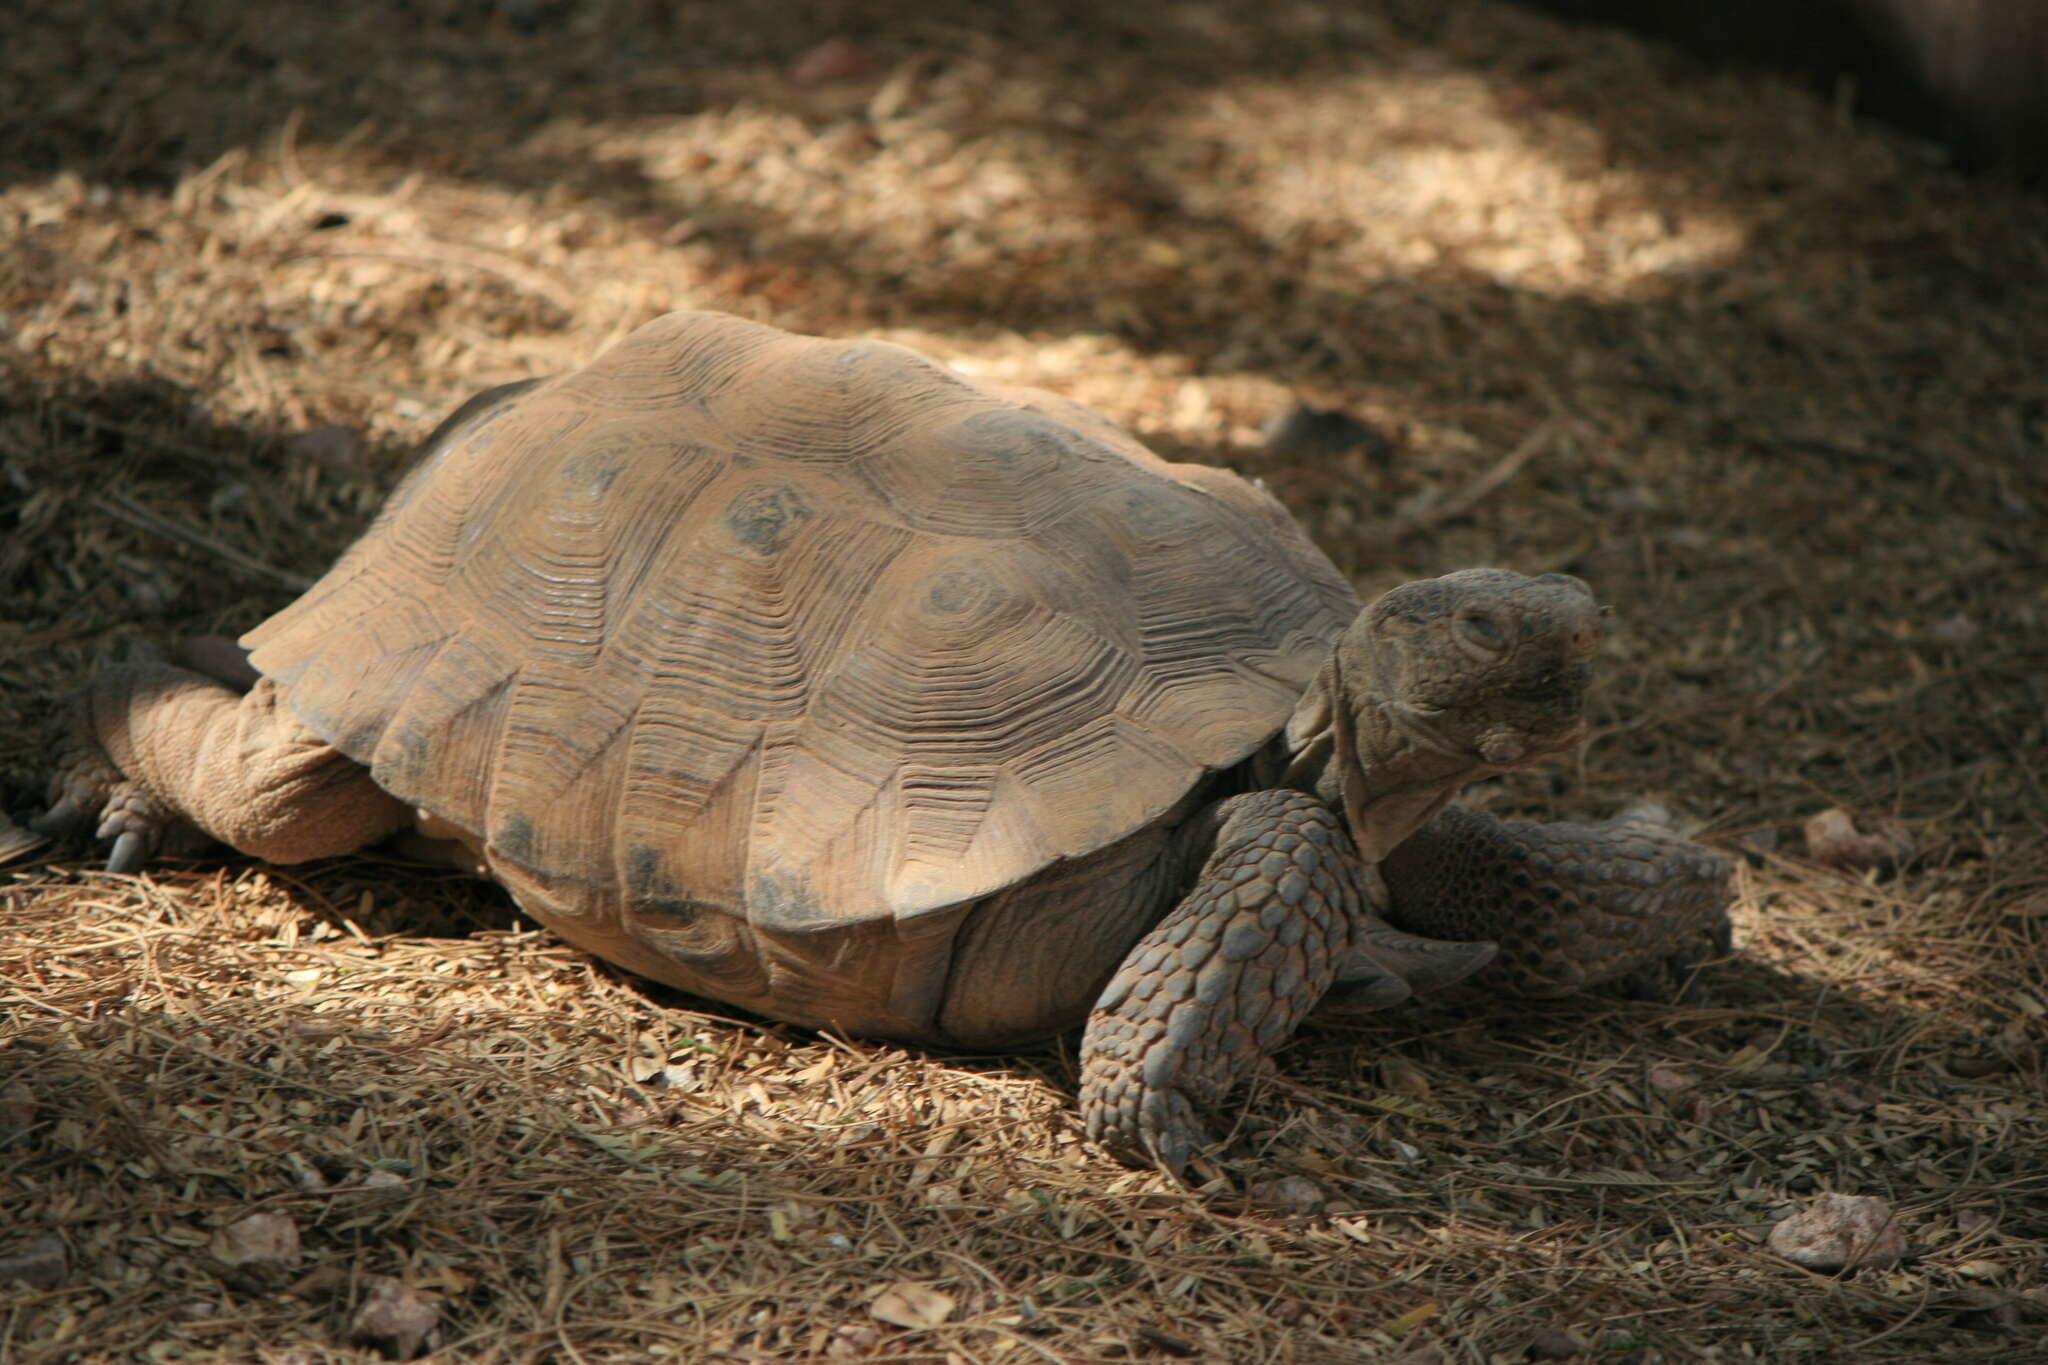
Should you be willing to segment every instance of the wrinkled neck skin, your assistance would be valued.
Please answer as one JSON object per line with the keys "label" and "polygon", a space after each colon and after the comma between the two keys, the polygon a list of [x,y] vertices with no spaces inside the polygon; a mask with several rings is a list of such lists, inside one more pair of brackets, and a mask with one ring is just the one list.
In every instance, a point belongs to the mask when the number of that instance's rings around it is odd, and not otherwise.
{"label": "wrinkled neck skin", "polygon": [[1465,783],[1507,770],[1485,762],[1475,754],[1448,751],[1396,724],[1385,701],[1355,692],[1334,652],[1302,697],[1283,734],[1284,752],[1280,784],[1310,792],[1345,815],[1362,859],[1375,864],[1443,809]]}

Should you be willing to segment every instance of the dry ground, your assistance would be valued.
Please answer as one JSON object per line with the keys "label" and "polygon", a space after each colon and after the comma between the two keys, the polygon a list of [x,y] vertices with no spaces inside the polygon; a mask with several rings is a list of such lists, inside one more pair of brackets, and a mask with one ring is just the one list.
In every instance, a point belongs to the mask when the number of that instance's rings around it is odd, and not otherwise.
{"label": "dry ground", "polygon": [[[1365,590],[1475,562],[1580,572],[1618,609],[1585,761],[1478,793],[1497,810],[1573,818],[1654,797],[1740,857],[1739,953],[1678,1006],[1602,998],[1526,1007],[1469,988],[1423,1006],[1309,1027],[1246,1098],[1212,1183],[1192,1191],[1114,1164],[1079,1138],[1070,1058],[952,1058],[814,1037],[626,980],[531,929],[492,890],[380,858],[281,870],[217,859],[108,879],[77,849],[27,856],[0,873],[0,1253],[55,1233],[68,1263],[58,1283],[0,1285],[0,1360],[356,1360],[348,1324],[378,1275],[431,1299],[449,1360],[1086,1360],[1887,1361],[2048,1359],[2048,983],[2048,595],[2048,211],[2040,200],[1947,174],[1930,152],[1772,80],[1709,73],[1654,48],[1476,0],[1142,5],[445,0],[317,5],[58,1],[10,15],[0,58],[0,809],[36,807],[61,691],[141,642],[250,627],[347,543],[435,417],[481,385],[570,366],[663,309],[716,306],[802,329],[886,336],[1095,403],[1165,451],[1262,474]],[[1761,1248],[1770,1221],[1823,1189],[1889,1199],[1910,1243],[1899,1266],[1820,1277]],[[1829,806],[1904,822],[1920,852],[1894,874],[1829,872],[1805,859],[1799,824]],[[1386,440],[1342,456],[1271,453],[1258,427],[1296,397],[1349,408]],[[227,1266],[217,1232],[254,1210],[288,1214],[304,1239],[297,1264]],[[1284,1177],[1311,1206],[1262,1206]]]}

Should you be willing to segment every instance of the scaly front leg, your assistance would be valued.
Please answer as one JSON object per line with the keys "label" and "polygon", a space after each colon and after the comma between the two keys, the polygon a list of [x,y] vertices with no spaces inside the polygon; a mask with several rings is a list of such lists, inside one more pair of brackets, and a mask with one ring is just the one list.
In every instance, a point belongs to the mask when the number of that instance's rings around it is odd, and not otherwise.
{"label": "scaly front leg", "polygon": [[1388,921],[1417,934],[1493,939],[1501,944],[1499,958],[1485,980],[1508,990],[1531,996],[1557,995],[1622,978],[1682,955],[1730,950],[1728,861],[1712,851],[1662,831],[1623,821],[1580,825],[1506,821],[1452,807],[1388,854],[1380,866],[1389,890]]}
{"label": "scaly front leg", "polygon": [[1335,812],[1297,791],[1263,791],[1233,798],[1216,809],[1221,822],[1213,850],[1190,894],[1130,951],[1090,1016],[1083,1042],[1081,1104],[1089,1134],[1129,1158],[1152,1160],[1176,1175],[1207,1138],[1196,1109],[1215,1104],[1264,1056],[1278,1047],[1362,950],[1396,974],[1415,959],[1440,963],[1446,953],[1476,967],[1492,956],[1491,944],[1426,944],[1394,932],[1374,914],[1370,878]]}

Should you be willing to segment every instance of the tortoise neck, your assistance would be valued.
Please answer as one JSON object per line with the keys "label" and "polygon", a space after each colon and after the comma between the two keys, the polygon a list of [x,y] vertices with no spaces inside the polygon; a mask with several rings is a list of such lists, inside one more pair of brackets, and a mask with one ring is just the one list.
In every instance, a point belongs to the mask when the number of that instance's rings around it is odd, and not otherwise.
{"label": "tortoise neck", "polygon": [[1312,681],[1277,741],[1277,785],[1309,792],[1343,815],[1362,857],[1375,862],[1438,814],[1466,782],[1496,771],[1467,756],[1427,745],[1391,720],[1386,707],[1347,677],[1335,652]]}

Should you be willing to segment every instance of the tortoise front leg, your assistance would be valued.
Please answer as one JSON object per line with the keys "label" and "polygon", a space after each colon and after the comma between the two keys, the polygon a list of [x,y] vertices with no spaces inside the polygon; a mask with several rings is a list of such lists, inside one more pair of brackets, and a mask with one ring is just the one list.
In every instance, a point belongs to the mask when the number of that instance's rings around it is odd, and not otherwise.
{"label": "tortoise front leg", "polygon": [[111,669],[96,677],[74,701],[72,725],[51,789],[52,809],[34,824],[45,833],[66,834],[85,828],[113,844],[107,869],[127,873],[139,868],[167,836],[190,827],[270,862],[291,862],[352,851],[410,824],[409,809],[374,785],[367,771],[307,730],[279,704],[274,683],[261,679],[245,694],[196,672],[163,664],[136,664]]}
{"label": "tortoise front leg", "polygon": [[1636,823],[1559,824],[1507,821],[1453,806],[1388,854],[1379,867],[1390,893],[1386,919],[1416,934],[1495,939],[1502,950],[1486,981],[1531,996],[1557,995],[1634,974],[1678,955],[1705,950],[1726,953],[1730,947],[1728,861],[1700,845]]}
{"label": "tortoise front leg", "polygon": [[[1195,1110],[1219,1103],[1260,1057],[1275,1050],[1379,930],[1394,934],[1379,969],[1397,975],[1418,941],[1387,929],[1372,911],[1373,886],[1335,812],[1304,793],[1282,790],[1238,795],[1215,808],[1219,826],[1214,848],[1190,894],[1131,950],[1094,1007],[1083,1040],[1081,1105],[1089,1134],[1128,1158],[1151,1159],[1175,1175],[1208,1139]],[[1491,945],[1427,944],[1425,957],[1444,949],[1478,966],[1492,955]]]}

